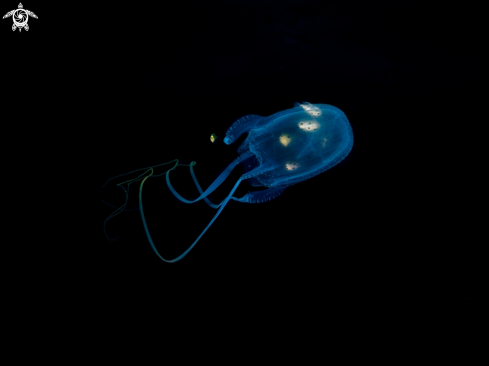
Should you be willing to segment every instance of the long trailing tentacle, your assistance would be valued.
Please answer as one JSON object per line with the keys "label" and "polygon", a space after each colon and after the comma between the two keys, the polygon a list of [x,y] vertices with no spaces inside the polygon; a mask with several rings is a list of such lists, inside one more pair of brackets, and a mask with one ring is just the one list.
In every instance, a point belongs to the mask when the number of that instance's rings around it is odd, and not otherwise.
{"label": "long trailing tentacle", "polygon": [[[167,170],[161,174],[155,175],[153,174],[154,170],[153,169],[157,167],[172,163],[176,164],[169,170],[175,169],[179,165],[177,158],[175,160],[165,163],[145,168],[138,169],[124,174],[113,177],[106,181],[102,187],[100,193],[101,194],[103,189],[108,182],[114,179],[144,170],[145,172],[133,179],[128,180],[124,182],[118,183],[117,186],[123,189],[125,193],[126,199],[123,205],[119,207],[113,205],[108,203],[102,199],[102,202],[117,209],[114,212],[108,216],[104,222],[104,232],[107,238],[110,242],[119,240],[116,238],[109,238],[106,232],[106,224],[110,219],[124,211],[135,211],[141,209],[141,207],[136,209],[128,210],[124,210],[128,203],[129,191],[130,185],[135,182],[142,180],[146,176],[158,177],[166,174]],[[127,189],[123,186],[127,183]],[[179,164],[184,166],[190,166],[183,164]],[[148,176],[147,173],[151,173]]]}
{"label": "long trailing tentacle", "polygon": [[179,256],[173,259],[169,260],[162,257],[158,251],[150,235],[149,230],[147,225],[142,207],[142,191],[143,185],[146,180],[149,176],[144,178],[142,182],[141,181],[139,196],[141,211],[140,211],[143,223],[148,239],[153,250],[160,259],[168,263],[174,263],[180,260],[185,257],[196,244],[220,214],[226,205],[229,201],[241,182],[241,177],[237,182],[227,197],[223,202],[220,208],[216,214],[206,227],[194,242],[190,246],[188,249]]}

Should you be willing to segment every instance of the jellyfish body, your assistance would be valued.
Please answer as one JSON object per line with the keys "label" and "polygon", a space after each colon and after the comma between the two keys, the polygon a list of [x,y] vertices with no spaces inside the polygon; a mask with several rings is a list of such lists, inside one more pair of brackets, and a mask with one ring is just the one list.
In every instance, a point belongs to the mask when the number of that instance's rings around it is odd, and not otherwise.
{"label": "jellyfish body", "polygon": [[[246,203],[259,203],[269,201],[279,196],[288,186],[304,181],[329,169],[345,158],[353,147],[353,133],[346,115],[338,108],[325,104],[296,103],[293,108],[276,113],[268,117],[249,115],[236,120],[227,131],[223,142],[229,145],[243,134],[248,133],[247,137],[238,148],[238,156],[204,192],[200,186],[192,169],[195,162],[190,163],[191,176],[201,196],[191,200],[185,199],[171,186],[169,172],[179,165],[177,159],[175,166],[166,171],[166,182],[171,192],[181,201],[189,204],[203,200],[211,207],[219,210],[199,236],[185,252],[173,260],[167,260],[160,255],[151,238],[144,215],[142,201],[142,188],[146,179],[153,176],[153,167],[147,168],[151,174],[143,178],[146,173],[130,181],[118,184],[131,183],[142,179],[139,194],[140,210],[145,230],[151,246],[161,260],[172,263],[180,260],[191,250],[219,215],[230,199]],[[245,172],[238,180],[226,198],[219,204],[212,203],[207,196],[213,192],[229,175],[238,164],[243,164]],[[241,198],[232,197],[242,180],[247,180],[254,187],[268,187],[264,190],[249,192]]]}

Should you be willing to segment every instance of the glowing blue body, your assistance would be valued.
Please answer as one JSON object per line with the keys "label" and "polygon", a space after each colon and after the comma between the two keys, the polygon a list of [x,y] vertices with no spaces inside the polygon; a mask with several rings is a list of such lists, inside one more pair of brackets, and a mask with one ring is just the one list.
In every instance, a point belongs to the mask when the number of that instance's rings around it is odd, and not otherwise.
{"label": "glowing blue body", "polygon": [[[219,210],[204,230],[189,248],[180,256],[172,260],[164,259],[158,252],[150,236],[142,207],[142,188],[145,180],[153,175],[145,177],[141,183],[139,196],[141,213],[148,240],[156,254],[165,262],[175,262],[183,258],[193,247],[212,224],[230,199],[241,202],[252,203],[266,202],[280,195],[287,186],[301,182],[323,172],[337,164],[351,151],[353,144],[353,133],[349,122],[344,113],[336,107],[324,104],[296,103],[294,108],[279,112],[267,117],[251,115],[240,118],[228,129],[224,142],[229,145],[244,133],[248,132],[248,136],[238,148],[239,157],[229,165],[226,169],[204,192],[199,185],[192,168],[195,163],[190,164],[191,175],[201,196],[193,200],[188,200],[179,195],[172,186],[169,179],[169,172],[176,167],[178,163],[166,172],[166,179],[168,187],[177,198],[186,203],[194,203],[202,199],[211,207]],[[206,197],[218,187],[239,163],[244,165],[245,171],[226,198],[219,204],[214,204]],[[269,189],[249,193],[240,199],[232,196],[241,182],[246,179],[254,186],[265,186]],[[142,179],[141,176],[129,182]]]}

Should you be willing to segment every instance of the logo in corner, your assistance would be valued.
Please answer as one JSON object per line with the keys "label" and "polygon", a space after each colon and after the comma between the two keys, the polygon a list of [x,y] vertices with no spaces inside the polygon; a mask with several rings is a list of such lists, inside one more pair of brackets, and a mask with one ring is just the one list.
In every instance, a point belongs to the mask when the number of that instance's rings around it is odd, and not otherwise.
{"label": "logo in corner", "polygon": [[19,33],[23,27],[27,32],[29,29],[29,27],[27,23],[28,21],[29,16],[30,16],[37,19],[39,18],[32,12],[23,8],[23,4],[19,3],[18,8],[9,12],[5,15],[4,14],[3,19],[12,16],[14,25],[13,23],[12,30],[15,31],[18,27]]}

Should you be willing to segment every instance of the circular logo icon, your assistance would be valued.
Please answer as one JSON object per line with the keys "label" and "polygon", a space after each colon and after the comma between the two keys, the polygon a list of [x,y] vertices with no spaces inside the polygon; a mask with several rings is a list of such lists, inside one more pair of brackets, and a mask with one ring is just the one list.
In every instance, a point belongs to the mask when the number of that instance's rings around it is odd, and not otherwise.
{"label": "circular logo icon", "polygon": [[23,9],[16,9],[13,14],[13,20],[14,24],[18,27],[24,27],[27,23],[28,19],[28,15],[26,11]]}

